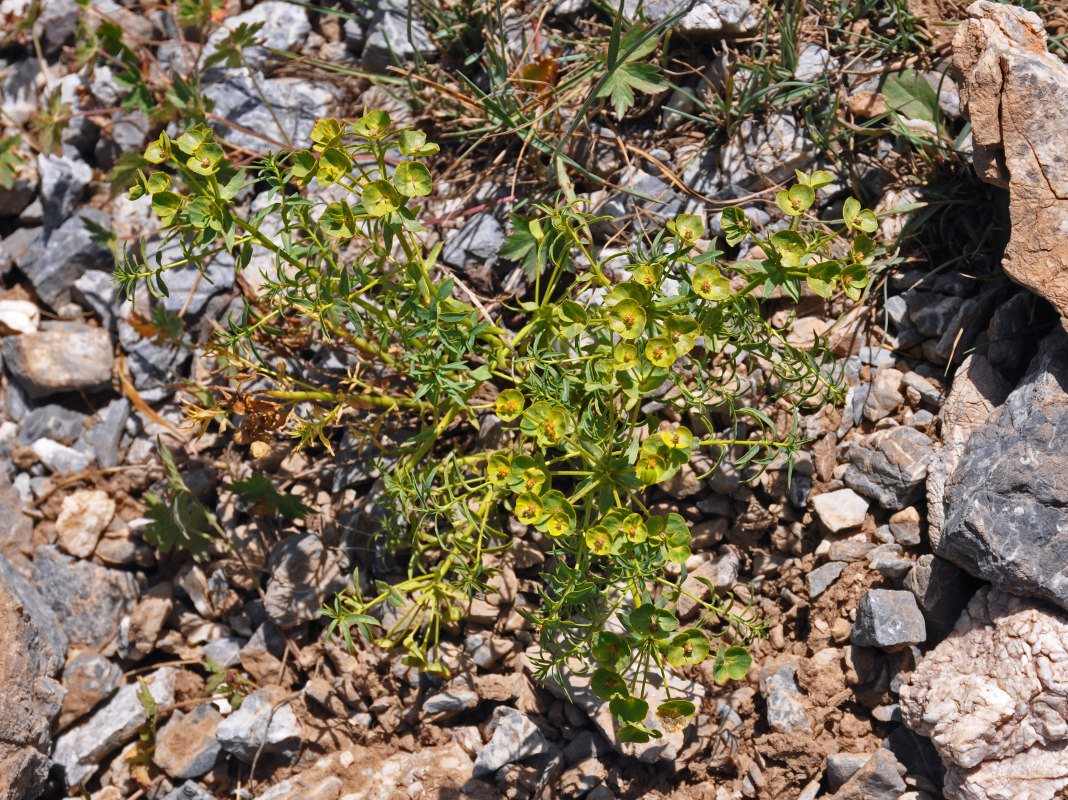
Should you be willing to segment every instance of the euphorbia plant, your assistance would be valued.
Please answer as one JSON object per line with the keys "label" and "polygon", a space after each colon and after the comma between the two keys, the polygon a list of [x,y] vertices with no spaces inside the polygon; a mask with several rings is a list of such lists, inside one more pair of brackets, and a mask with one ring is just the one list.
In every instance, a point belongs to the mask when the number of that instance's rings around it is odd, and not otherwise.
{"label": "euphorbia plant", "polygon": [[[208,128],[198,127],[171,142],[164,134],[145,154],[150,162],[170,165],[187,191],[177,192],[167,172],[141,175],[133,194],[149,193],[168,233],[196,266],[223,250],[236,254],[239,268],[250,261],[254,244],[274,254],[276,269],[242,319],[215,337],[210,351],[220,360],[219,404],[193,413],[221,418],[269,403],[273,427],[262,420],[246,436],[263,451],[280,423],[302,445],[331,442],[336,427],[376,444],[393,464],[383,475],[384,543],[407,574],[362,593],[359,579],[329,605],[327,635],[405,649],[404,663],[445,674],[440,643],[472,597],[487,593],[494,570],[487,558],[510,546],[511,530],[528,530],[548,552],[535,606],[517,608],[537,633],[542,652],[533,662],[539,679],[567,669],[585,674],[620,722],[619,737],[636,743],[675,729],[696,712],[692,701],[676,697],[650,710],[648,675],[711,659],[716,680],[744,677],[750,662],[744,645],[765,630],[751,607],[735,611],[731,596],[693,594],[682,588],[692,558],[690,528],[680,514],[652,512],[648,492],[683,471],[729,458],[756,471],[800,444],[796,423],[800,408],[840,397],[832,360],[820,343],[799,349],[761,315],[759,298],[780,287],[796,300],[804,282],[824,297],[841,288],[854,297],[864,284],[872,247],[862,234],[840,250],[834,240],[843,233],[870,231],[875,216],[847,202],[846,223],[838,232],[807,225],[805,215],[830,174],[798,175],[799,184],[779,195],[779,205],[791,220],[789,229],[755,240],[765,255],[759,262],[725,263],[697,216],[681,214],[654,237],[608,259],[599,258],[589,226],[597,220],[575,203],[542,207],[523,229],[534,285],[515,303],[516,329],[466,300],[460,286],[423,246],[416,201],[432,192],[430,171],[420,159],[438,152],[420,131],[393,129],[385,112],[372,112],[358,121],[322,120],[314,127],[311,149],[266,157],[248,170],[232,170]],[[500,444],[484,452],[460,446],[489,414],[502,425]],[[119,273],[129,292],[140,277],[163,292],[167,265],[138,266],[129,261]],[[253,181],[266,182],[272,201],[255,215],[242,214],[236,198]],[[755,235],[740,209],[726,209],[722,217],[728,245]],[[306,364],[307,354],[329,345],[349,366],[333,372]],[[317,200],[303,192],[314,184],[344,189],[349,199]],[[790,411],[779,427],[758,404],[770,396]],[[676,608],[684,594],[702,613],[683,629]],[[396,444],[385,440],[389,425],[417,431]],[[605,274],[608,262],[631,277],[616,284]],[[269,216],[279,234],[263,233]]]}

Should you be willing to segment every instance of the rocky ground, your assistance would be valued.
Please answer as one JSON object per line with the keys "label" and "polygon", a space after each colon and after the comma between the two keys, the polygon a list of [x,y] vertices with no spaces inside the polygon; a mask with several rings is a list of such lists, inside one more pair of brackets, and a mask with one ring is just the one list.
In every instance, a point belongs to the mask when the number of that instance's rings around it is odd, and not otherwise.
{"label": "rocky ground", "polygon": [[[2,0],[0,20],[12,32],[0,53],[0,133],[30,132],[52,96],[73,105],[56,152],[34,152],[28,134],[8,186],[0,186],[0,398],[0,798],[343,800],[454,798],[973,800],[1061,797],[1068,778],[1063,749],[1068,739],[1068,546],[1068,339],[1057,317],[1068,318],[1068,171],[1062,153],[1068,114],[1068,69],[1046,50],[1042,19],[1010,7],[978,2],[930,72],[946,117],[962,132],[977,176],[1007,193],[1013,235],[1005,253],[933,264],[928,246],[900,238],[903,216],[884,216],[880,236],[897,256],[861,303],[804,297],[794,319],[785,303],[768,309],[797,343],[827,334],[850,387],[844,408],[823,407],[802,420],[810,444],[792,468],[780,462],[754,480],[725,465],[703,481],[685,469],[652,499],[691,522],[695,546],[688,572],[754,605],[770,622],[747,679],[720,686],[702,666],[670,678],[700,703],[696,722],[666,745],[637,747],[617,742],[606,706],[584,686],[535,685],[526,658],[537,639],[516,609],[531,605],[547,543],[524,529],[500,560],[495,594],[474,601],[450,640],[448,681],[415,671],[386,654],[325,641],[316,612],[364,558],[380,483],[378,468],[359,452],[296,451],[280,437],[270,455],[255,462],[222,434],[195,437],[183,424],[182,392],[208,377],[202,350],[212,326],[256,290],[256,271],[218,262],[207,277],[180,271],[159,303],[185,321],[180,342],[156,335],[149,295],[121,299],[112,280],[113,250],[94,230],[113,230],[117,242],[159,247],[149,207],[109,191],[105,173],[156,134],[148,116],[123,108],[117,64],[76,67],[78,6],[66,0],[44,1],[30,35],[16,27],[29,8],[19,0]],[[268,48],[380,73],[392,57],[438,54],[418,20],[408,43],[405,9],[384,3],[343,20],[282,1],[228,9],[225,24],[266,23],[244,66],[206,75],[203,90],[230,145],[259,153],[279,140],[302,141],[316,118],[386,104],[402,120],[409,112],[367,80],[285,73]],[[622,222],[611,232],[626,238],[631,218],[704,209],[714,230],[718,214],[696,196],[743,204],[760,225],[778,224],[767,187],[825,162],[804,123],[788,109],[749,119],[713,149],[673,114],[685,99],[661,97],[660,127],[642,158],[622,147],[592,153],[594,168],[657,202],[602,188],[590,191],[592,203]],[[497,256],[508,230],[509,172],[444,179],[426,207],[446,262],[487,298],[521,290],[522,271]],[[156,438],[170,443],[191,493],[210,507],[236,548],[201,562],[145,544],[146,494],[164,485]],[[861,153],[865,179],[885,212],[923,196],[900,173],[912,160],[900,134],[887,133]],[[158,67],[183,57],[172,17],[153,7],[93,0],[90,7],[149,43]],[[752,33],[758,10],[745,3],[699,0],[679,30],[705,43]],[[256,469],[304,500],[314,513],[289,521],[220,489]],[[806,41],[794,75],[799,81],[837,65],[816,40]],[[880,100],[870,75],[855,69],[844,94],[853,105]],[[146,745],[146,706],[158,706],[158,729]],[[581,14],[586,3],[561,0],[554,15]]]}

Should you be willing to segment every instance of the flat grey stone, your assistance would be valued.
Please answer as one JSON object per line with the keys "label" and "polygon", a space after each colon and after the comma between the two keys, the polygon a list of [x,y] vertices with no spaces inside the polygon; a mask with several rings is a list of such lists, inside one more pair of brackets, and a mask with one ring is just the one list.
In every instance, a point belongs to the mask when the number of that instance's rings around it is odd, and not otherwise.
{"label": "flat grey stone", "polygon": [[293,711],[288,704],[278,702],[282,698],[269,688],[257,690],[244,699],[240,708],[228,717],[217,727],[216,736],[224,749],[246,763],[251,763],[260,749],[266,755],[275,755],[290,760],[294,758],[300,745],[301,727]]}
{"label": "flat grey stone", "polygon": [[869,589],[861,599],[853,626],[851,640],[854,645],[878,647],[890,651],[924,642],[927,637],[925,621],[913,594],[908,591]]}
{"label": "flat grey stone", "polygon": [[808,584],[810,600],[814,600],[835,582],[847,565],[844,561],[832,561],[809,572],[806,579]]}
{"label": "flat grey stone", "polygon": [[204,702],[186,715],[176,710],[170,719],[157,731],[153,762],[172,778],[186,779],[198,777],[207,773],[213,768],[221,750],[221,745],[216,736],[217,729],[223,718],[217,708],[210,702]]}
{"label": "flat grey stone", "polygon": [[759,680],[760,691],[765,700],[767,722],[772,731],[779,733],[811,733],[811,723],[802,700],[802,696],[796,682],[796,663],[769,665],[761,670]]}
{"label": "flat grey stone", "polygon": [[934,443],[927,435],[911,427],[899,426],[877,432],[853,444],[850,450],[851,466],[845,471],[844,482],[852,489],[877,501],[888,510],[900,509],[919,493],[927,474],[927,467],[934,454]]}
{"label": "flat grey stone", "polygon": [[488,777],[505,765],[531,758],[551,751],[552,747],[535,724],[518,710],[505,706],[499,706],[494,710],[491,722],[494,726],[493,733],[485,748],[479,752],[475,762],[473,774],[476,778]]}

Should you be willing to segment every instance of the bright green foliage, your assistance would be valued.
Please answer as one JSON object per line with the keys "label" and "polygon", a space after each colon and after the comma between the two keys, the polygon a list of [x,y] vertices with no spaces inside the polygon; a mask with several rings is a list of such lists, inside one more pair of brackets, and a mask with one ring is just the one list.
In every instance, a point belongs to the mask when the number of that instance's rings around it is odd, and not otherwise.
{"label": "bright green foliage", "polygon": [[265,515],[279,514],[289,519],[303,519],[312,510],[302,503],[297,495],[279,492],[263,474],[255,473],[249,479],[229,484],[225,487],[246,502],[252,504],[256,511]]}
{"label": "bright green foliage", "polygon": [[617,119],[622,119],[627,110],[635,104],[634,90],[651,95],[668,89],[668,85],[660,76],[656,66],[640,61],[656,48],[657,42],[655,38],[645,36],[645,31],[638,25],[628,31],[619,42],[618,48],[621,59],[616,64],[606,63],[607,72],[603,82],[596,93],[597,97],[609,97]]}
{"label": "bright green foliage", "polygon": [[18,135],[0,138],[0,187],[8,189],[13,188],[16,171],[18,167],[27,163],[25,159],[20,156],[15,152],[15,148],[20,144],[21,139]]}
{"label": "bright green foliage", "polygon": [[[849,205],[849,225],[836,233],[804,223],[823,175],[803,176],[785,195],[792,227],[758,243],[767,257],[760,263],[729,264],[702,238],[703,220],[686,214],[612,263],[633,277],[613,285],[594,249],[590,216],[575,204],[535,208],[512,252],[532,259],[533,287],[515,304],[522,320],[514,331],[471,304],[425,250],[413,200],[431,192],[430,171],[416,157],[435,150],[418,131],[396,131],[383,111],[355,121],[323,120],[314,127],[312,149],[267,157],[247,171],[233,171],[206,126],[151,144],[146,157],[170,168],[175,180],[140,173],[132,194],[150,194],[168,234],[198,267],[223,247],[247,264],[254,244],[273,254],[278,267],[257,304],[212,343],[230,397],[249,381],[264,382],[264,430],[284,429],[302,445],[329,444],[340,418],[381,447],[381,430],[391,415],[418,433],[387,452],[393,464],[383,471],[384,544],[406,562],[407,577],[360,593],[358,580],[326,610],[327,635],[405,650],[404,663],[446,675],[439,642],[473,597],[486,593],[494,571],[486,557],[509,546],[509,519],[545,534],[549,549],[536,604],[517,609],[536,630],[543,655],[532,663],[541,680],[578,666],[620,721],[620,739],[637,743],[676,729],[695,713],[692,703],[679,697],[649,709],[648,674],[712,659],[717,679],[742,678],[750,665],[744,645],[765,630],[752,608],[736,609],[730,596],[688,597],[701,614],[683,631],[676,613],[692,545],[689,525],[679,514],[653,514],[645,504],[645,488],[673,479],[700,454],[713,463],[728,457],[754,474],[799,444],[796,422],[801,406],[840,399],[833,361],[820,342],[808,350],[794,346],[761,315],[758,297],[778,288],[796,299],[805,280],[829,292],[862,288],[875,245],[861,232],[842,247],[835,237],[867,226],[870,212]],[[328,343],[360,365],[332,384],[313,369],[297,375],[273,368],[274,360]],[[268,490],[258,476],[230,488],[291,517],[306,512],[297,500]],[[271,203],[252,218],[243,217],[233,198],[252,180],[272,186]],[[783,429],[751,402],[748,385],[757,365],[765,377],[754,396],[775,399],[794,413]],[[128,264],[119,276],[128,294],[141,278],[157,293],[165,290],[166,265],[142,268]],[[504,426],[494,450],[468,452],[472,432],[489,412]],[[350,199],[316,203],[291,190],[316,180],[345,188]],[[728,208],[723,222],[735,244],[753,234],[742,212]],[[395,146],[411,158],[391,168],[385,156]],[[654,392],[665,418],[641,410]],[[732,419],[726,429],[712,421],[726,410]],[[268,216],[277,224],[270,237],[260,230]]]}

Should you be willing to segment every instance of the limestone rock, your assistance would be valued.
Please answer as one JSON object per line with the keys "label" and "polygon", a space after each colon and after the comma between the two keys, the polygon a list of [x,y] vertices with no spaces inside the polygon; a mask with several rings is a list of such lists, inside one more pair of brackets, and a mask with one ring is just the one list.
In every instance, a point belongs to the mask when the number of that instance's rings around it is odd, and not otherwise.
{"label": "limestone rock", "polygon": [[873,646],[892,651],[908,646],[921,643],[926,640],[926,628],[924,619],[911,592],[880,589],[870,589],[861,599],[857,611],[857,617],[852,629],[852,643],[861,646]]}
{"label": "limestone rock", "polygon": [[[80,785],[95,773],[103,758],[133,738],[145,720],[145,712],[137,696],[139,683],[130,683],[125,686],[107,703],[80,725],[66,732],[57,740],[53,758],[64,770],[65,779],[68,787]],[[164,706],[173,703],[177,670],[172,667],[163,667],[145,678],[150,694],[159,705]]]}
{"label": "limestone rock", "polygon": [[945,484],[943,531],[931,540],[934,552],[1001,589],[1045,598],[1068,609],[1068,572],[1063,554],[1068,543],[1068,389],[1068,337],[1060,330],[1044,340],[1026,376],[997,412],[967,440],[958,465]]}
{"label": "limestone rock", "polygon": [[48,754],[51,741],[50,726],[61,708],[63,689],[53,678],[64,656],[66,643],[55,617],[31,584],[14,570],[4,557],[0,557],[0,696],[3,700],[0,704],[0,798],[37,798],[51,766]]}
{"label": "limestone rock", "polygon": [[110,523],[115,513],[115,503],[106,492],[99,490],[78,490],[64,498],[56,524],[56,529],[60,544],[69,553],[80,558],[90,557],[104,531]]}
{"label": "limestone rock", "polygon": [[153,761],[171,777],[182,779],[199,777],[212,769],[222,748],[215,734],[223,717],[212,703],[206,702],[187,714],[177,711],[157,733]]}
{"label": "limestone rock", "polygon": [[816,496],[812,502],[817,516],[826,528],[832,533],[857,527],[863,524],[868,508],[868,501],[859,495],[851,489],[842,489]]}
{"label": "limestone rock", "polygon": [[953,41],[953,64],[964,79],[960,91],[962,110],[966,109],[972,125],[974,166],[981,179],[1009,189],[1012,234],[1002,264],[1008,276],[1050,301],[1068,328],[1068,218],[1068,161],[1064,157],[1064,130],[1068,115],[1068,66],[1047,51],[1044,24],[1037,14],[1013,6],[978,0],[967,8],[969,18],[959,25]]}
{"label": "limestone rock", "polygon": [[861,494],[876,500],[886,509],[895,510],[902,508],[918,490],[926,477],[928,465],[934,454],[934,444],[928,436],[915,428],[899,426],[893,428],[877,431],[854,445],[850,451],[851,464],[843,477],[847,485]]}
{"label": "limestone rock", "polygon": [[243,761],[250,763],[259,751],[266,755],[277,755],[292,760],[300,745],[301,727],[292,708],[283,699],[274,686],[254,692],[244,699],[239,710],[232,714],[218,726],[216,736],[223,748]]}
{"label": "limestone rock", "polygon": [[0,347],[7,368],[27,393],[35,398],[66,391],[94,391],[110,386],[113,356],[111,339],[106,330],[77,323],[55,323],[46,330],[0,339]]}
{"label": "limestone rock", "polygon": [[57,728],[62,730],[91,710],[101,701],[108,698],[118,689],[122,674],[121,668],[99,654],[83,651],[70,656],[63,672],[63,684],[66,694]]}
{"label": "limestone rock", "polygon": [[944,792],[947,800],[1000,800],[1007,797],[1052,800],[1068,783],[1068,763],[1063,756],[1068,742],[1068,700],[1064,688],[1068,683],[1068,614],[1043,603],[984,587],[975,594],[950,636],[922,659],[901,691],[901,707],[904,723],[919,734],[930,737],[947,768]]}

